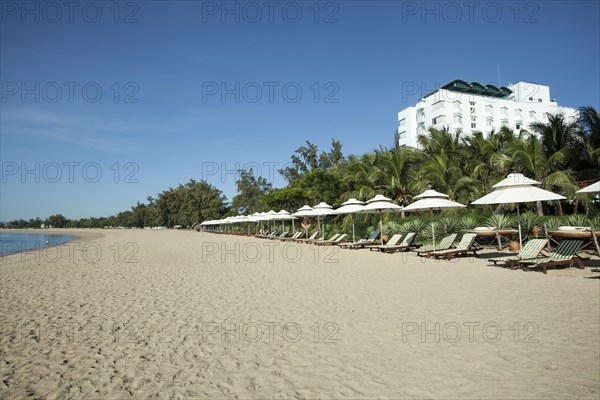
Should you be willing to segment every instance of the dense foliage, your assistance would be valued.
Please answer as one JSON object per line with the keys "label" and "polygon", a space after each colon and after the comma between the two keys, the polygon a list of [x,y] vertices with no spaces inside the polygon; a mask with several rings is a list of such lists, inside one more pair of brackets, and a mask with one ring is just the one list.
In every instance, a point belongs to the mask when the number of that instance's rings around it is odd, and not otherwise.
{"label": "dense foliage", "polygon": [[[525,206],[539,216],[590,213],[592,196],[574,194],[581,184],[600,179],[600,117],[593,107],[582,107],[579,121],[568,121],[562,114],[550,115],[546,123],[537,123],[517,133],[507,128],[485,134],[479,132],[466,136],[443,129],[430,129],[418,138],[420,149],[396,146],[389,149],[383,147],[361,155],[343,156],[341,142],[333,140],[329,151],[320,151],[316,145],[308,141],[293,153],[290,166],[279,171],[289,184],[282,188],[273,188],[263,177],[255,176],[252,170],[238,171],[237,193],[229,209],[221,192],[206,182],[190,180],[187,184],[160,193],[156,199],[148,197],[148,204],[138,203],[129,210],[107,218],[93,218],[70,221],[61,216],[53,216],[45,220],[13,221],[6,225],[13,227],[38,227],[44,222],[53,226],[82,227],[120,226],[131,227],[190,225],[204,220],[220,218],[224,216],[283,209],[293,211],[305,204],[313,205],[323,200],[336,208],[351,196],[365,200],[379,193],[391,198],[400,205],[408,205],[414,196],[429,188],[448,194],[452,200],[467,204],[491,191],[493,185],[511,173],[521,173],[540,182],[542,187],[567,197],[568,201],[539,203]],[[460,211],[463,215],[491,216],[493,212],[510,211],[511,205],[494,207],[490,206]],[[333,221],[347,226],[350,218],[341,216]],[[372,216],[368,216],[362,222],[370,225]],[[387,223],[396,217],[387,216]]]}

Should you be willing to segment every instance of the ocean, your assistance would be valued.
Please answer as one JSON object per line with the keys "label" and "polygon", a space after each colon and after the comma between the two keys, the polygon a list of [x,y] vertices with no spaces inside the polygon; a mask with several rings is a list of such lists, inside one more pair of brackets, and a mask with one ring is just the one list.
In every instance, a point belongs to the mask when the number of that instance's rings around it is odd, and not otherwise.
{"label": "ocean", "polygon": [[69,242],[77,238],[77,236],[58,234],[28,233],[0,232],[0,255],[10,254],[43,248],[45,246],[53,246]]}

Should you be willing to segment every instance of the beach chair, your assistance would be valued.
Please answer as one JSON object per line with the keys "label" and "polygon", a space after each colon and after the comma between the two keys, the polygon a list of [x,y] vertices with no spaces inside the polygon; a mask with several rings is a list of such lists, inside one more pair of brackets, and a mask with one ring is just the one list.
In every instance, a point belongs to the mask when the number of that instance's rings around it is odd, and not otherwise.
{"label": "beach chair", "polygon": [[282,233],[283,234],[272,236],[274,237],[269,237],[269,239],[273,240],[285,238],[289,233],[289,231],[286,231]]}
{"label": "beach chair", "polygon": [[523,259],[516,261],[510,261],[512,268],[515,263],[519,263],[525,271],[526,270],[543,269],[543,273],[546,274],[548,268],[566,265],[571,267],[575,262],[580,270],[585,268],[585,267],[580,257],[577,257],[576,254],[583,244],[583,241],[579,240],[562,240],[555,250],[547,257],[543,258],[527,259]]}
{"label": "beach chair", "polygon": [[450,234],[445,237],[434,247],[433,245],[427,246],[423,246],[415,250],[418,256],[424,256],[429,257],[431,252],[441,250],[449,249],[452,245],[456,238],[457,234]]}
{"label": "beach chair", "polygon": [[344,243],[339,244],[340,248],[351,249],[360,249],[366,246],[371,245],[375,245],[379,239],[380,231],[377,230],[367,237],[360,240],[356,242],[352,242]]}
{"label": "beach chair", "polygon": [[320,246],[322,246],[333,245],[341,243],[343,243],[345,238],[348,235],[346,234],[342,234],[333,240],[321,241],[317,241],[313,243]]}
{"label": "beach chair", "polygon": [[319,232],[320,231],[314,231],[312,235],[307,238],[298,238],[293,241],[300,242],[305,242],[310,241],[315,239]]}
{"label": "beach chair", "polygon": [[[544,248],[548,244],[548,239],[532,239],[526,243],[521,251],[521,256],[517,255],[501,256],[487,259],[492,262],[496,265],[500,262],[507,264],[511,261],[517,261],[521,258],[526,260],[538,258]],[[514,268],[514,265],[511,266]]]}
{"label": "beach chair", "polygon": [[328,239],[327,239],[324,237],[319,238],[308,241],[307,243],[312,244],[316,244],[334,241],[335,240],[341,235],[339,234],[334,234]]}
{"label": "beach chair", "polygon": [[364,247],[367,248],[371,251],[381,251],[381,249],[384,249],[388,247],[395,246],[399,243],[398,242],[402,239],[402,234],[394,234],[389,240],[388,242],[383,245],[380,244],[376,245],[371,245]]}
{"label": "beach chair", "polygon": [[463,235],[463,236],[457,246],[453,248],[442,250],[435,250],[429,254],[435,258],[446,258],[448,261],[454,257],[472,252],[474,256],[478,257],[479,256],[475,253],[481,249],[476,245],[475,240],[478,235],[471,233],[467,233]]}
{"label": "beach chair", "polygon": [[416,237],[416,232],[411,232],[407,234],[399,245],[391,246],[384,246],[384,248],[381,248],[380,251],[391,254],[397,252],[403,251],[407,251],[414,246],[414,241]]}
{"label": "beach chair", "polygon": [[294,235],[290,237],[284,237],[279,239],[282,241],[287,241],[296,239],[300,237],[300,235],[304,232],[299,231],[294,234]]}

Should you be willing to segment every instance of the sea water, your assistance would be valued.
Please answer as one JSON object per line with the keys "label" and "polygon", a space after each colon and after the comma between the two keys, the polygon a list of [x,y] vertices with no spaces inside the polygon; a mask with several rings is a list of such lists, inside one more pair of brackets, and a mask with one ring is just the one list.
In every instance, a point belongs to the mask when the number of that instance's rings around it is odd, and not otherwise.
{"label": "sea water", "polygon": [[53,246],[63,244],[78,238],[76,236],[59,234],[28,233],[0,232],[0,255],[10,254],[43,248],[47,246]]}

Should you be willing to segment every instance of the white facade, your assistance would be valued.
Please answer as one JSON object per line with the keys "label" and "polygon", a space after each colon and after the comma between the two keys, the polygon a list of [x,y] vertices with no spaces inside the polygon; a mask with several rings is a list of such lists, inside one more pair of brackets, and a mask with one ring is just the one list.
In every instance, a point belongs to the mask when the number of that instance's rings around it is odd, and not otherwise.
{"label": "white facade", "polygon": [[484,86],[475,82],[470,84],[463,81],[453,81],[425,96],[414,106],[405,109],[398,113],[398,124],[399,144],[418,148],[417,139],[418,135],[426,133],[429,127],[440,129],[446,127],[454,132],[460,129],[465,136],[477,131],[488,133],[493,129],[497,131],[504,125],[518,133],[521,129],[529,129],[529,125],[534,122],[547,122],[547,115],[561,113],[570,119],[577,119],[577,110],[566,107],[559,107],[555,100],[551,99],[549,87],[532,83],[522,82],[499,88],[489,85]]}

